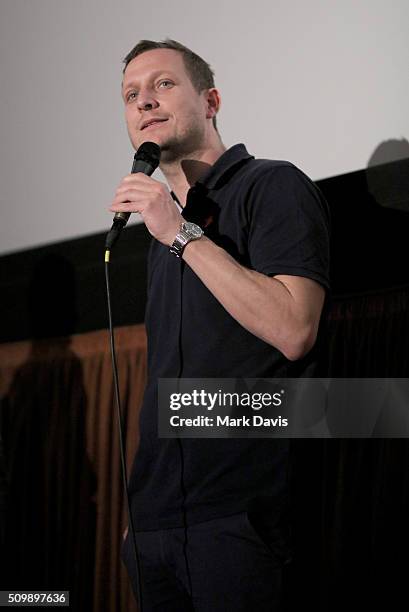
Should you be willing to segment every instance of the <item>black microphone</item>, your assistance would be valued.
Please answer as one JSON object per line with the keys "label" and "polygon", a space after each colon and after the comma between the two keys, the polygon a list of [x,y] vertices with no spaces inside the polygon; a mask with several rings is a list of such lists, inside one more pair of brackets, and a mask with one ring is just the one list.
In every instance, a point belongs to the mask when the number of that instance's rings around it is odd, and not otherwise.
{"label": "black microphone", "polygon": [[[149,176],[153,174],[153,173],[159,165],[161,152],[159,147],[156,143],[150,142],[144,142],[135,154],[131,173],[136,173],[141,172]],[[112,226],[106,237],[105,247],[108,251],[113,247],[120,235],[121,231],[126,224],[130,216],[131,212],[117,212],[115,213]]]}

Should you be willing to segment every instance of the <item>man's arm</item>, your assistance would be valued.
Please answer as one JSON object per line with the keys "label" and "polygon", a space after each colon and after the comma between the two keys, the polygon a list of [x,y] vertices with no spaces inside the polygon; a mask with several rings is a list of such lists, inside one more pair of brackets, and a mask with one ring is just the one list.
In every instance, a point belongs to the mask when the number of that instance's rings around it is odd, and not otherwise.
{"label": "man's arm", "polygon": [[184,249],[183,258],[209,290],[229,313],[234,318],[251,333],[278,349],[290,360],[298,360],[311,349],[315,342],[326,290],[320,284],[308,278],[298,276],[278,275],[272,277],[243,267],[225,251],[204,236],[200,240],[190,242]]}
{"label": "man's arm", "polygon": [[[325,291],[320,284],[310,279],[298,276],[278,275],[272,277],[243,267],[224,250],[204,236],[198,240],[190,242],[184,249],[183,258],[210,291],[229,313],[235,319],[250,332],[278,349],[290,360],[298,360],[311,349],[315,341],[324,300]],[[140,212],[149,232],[158,240],[170,248],[183,220],[165,185],[141,173],[126,175],[118,189],[110,210],[114,212]]]}

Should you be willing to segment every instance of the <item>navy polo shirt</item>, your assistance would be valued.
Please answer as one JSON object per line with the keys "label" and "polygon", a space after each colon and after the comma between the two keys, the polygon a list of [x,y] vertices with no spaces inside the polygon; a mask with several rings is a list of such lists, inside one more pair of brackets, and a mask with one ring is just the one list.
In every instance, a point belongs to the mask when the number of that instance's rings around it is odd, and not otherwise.
{"label": "navy polo shirt", "polygon": [[[130,478],[129,487],[136,530],[144,530],[177,527],[256,508],[279,514],[285,505],[287,494],[288,441],[276,439],[158,439],[157,378],[223,378],[234,377],[261,378],[314,376],[317,345],[302,359],[291,362],[277,349],[254,336],[233,319],[185,262],[171,254],[168,247],[153,239],[148,259],[148,293],[145,322],[148,336],[148,378],[140,418],[140,441]],[[288,161],[257,159],[250,155],[243,144],[237,144],[224,152],[200,180],[188,192],[183,217],[202,226],[208,238],[224,249],[243,266],[270,276],[285,274],[309,277],[329,290],[329,215],[327,203],[319,190],[304,173]]]}

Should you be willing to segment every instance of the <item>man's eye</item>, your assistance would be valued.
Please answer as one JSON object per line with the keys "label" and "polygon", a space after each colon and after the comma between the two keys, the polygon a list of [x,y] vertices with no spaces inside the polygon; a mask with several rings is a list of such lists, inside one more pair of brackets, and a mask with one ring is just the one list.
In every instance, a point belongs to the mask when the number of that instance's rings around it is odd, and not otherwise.
{"label": "man's eye", "polygon": [[135,93],[137,92],[131,92],[127,95],[126,99],[127,101],[131,101],[135,99],[137,94]]}
{"label": "man's eye", "polygon": [[164,84],[165,83],[171,84],[172,86],[172,82],[169,80],[164,80],[160,82],[159,85],[160,86]]}

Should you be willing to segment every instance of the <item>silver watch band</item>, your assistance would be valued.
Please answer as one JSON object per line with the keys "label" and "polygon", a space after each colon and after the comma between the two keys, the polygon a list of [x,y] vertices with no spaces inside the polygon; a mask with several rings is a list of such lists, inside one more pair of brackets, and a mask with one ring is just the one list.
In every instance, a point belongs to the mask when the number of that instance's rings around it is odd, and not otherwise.
{"label": "silver watch band", "polygon": [[184,249],[187,244],[194,238],[182,230],[176,235],[173,243],[170,248],[170,252],[178,257],[181,257]]}
{"label": "silver watch band", "polygon": [[186,221],[182,223],[179,231],[175,238],[173,243],[170,248],[170,252],[176,256],[180,258],[181,257],[186,246],[190,242],[198,239],[203,236],[203,231],[201,227],[191,222]]}

